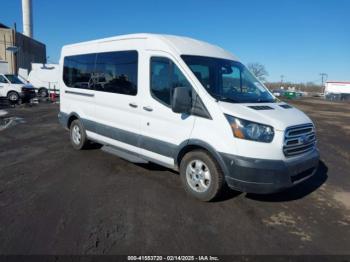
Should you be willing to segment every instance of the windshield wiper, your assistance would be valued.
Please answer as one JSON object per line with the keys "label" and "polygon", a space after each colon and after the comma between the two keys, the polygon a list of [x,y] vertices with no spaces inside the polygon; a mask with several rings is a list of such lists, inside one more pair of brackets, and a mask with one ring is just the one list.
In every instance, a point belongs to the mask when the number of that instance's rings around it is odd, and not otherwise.
{"label": "windshield wiper", "polygon": [[266,100],[258,99],[258,100],[254,102],[259,103],[272,103],[275,101],[273,100]]}
{"label": "windshield wiper", "polygon": [[213,95],[213,96],[216,100],[224,102],[239,103],[239,101],[232,98],[220,96],[221,95]]}

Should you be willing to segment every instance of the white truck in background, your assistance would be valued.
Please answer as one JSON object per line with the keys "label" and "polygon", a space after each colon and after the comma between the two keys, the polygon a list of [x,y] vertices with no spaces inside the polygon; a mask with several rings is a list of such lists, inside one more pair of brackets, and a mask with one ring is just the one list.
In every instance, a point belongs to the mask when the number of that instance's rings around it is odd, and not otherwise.
{"label": "white truck in background", "polygon": [[58,95],[59,93],[58,80],[59,72],[58,74],[59,70],[58,64],[48,64],[36,63],[32,63],[32,69],[28,76],[27,80],[36,90],[39,97],[47,97],[49,94],[54,93]]}
{"label": "white truck in background", "polygon": [[350,101],[350,82],[332,81],[327,81],[325,85],[325,97],[327,100],[336,101]]}

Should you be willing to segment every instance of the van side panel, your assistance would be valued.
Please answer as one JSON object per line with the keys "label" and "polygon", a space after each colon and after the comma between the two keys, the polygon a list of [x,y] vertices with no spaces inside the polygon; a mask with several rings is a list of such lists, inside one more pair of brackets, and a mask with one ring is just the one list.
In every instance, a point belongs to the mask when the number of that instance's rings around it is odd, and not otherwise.
{"label": "van side panel", "polygon": [[[139,138],[141,102],[140,95],[142,87],[141,83],[142,75],[139,73],[140,69],[140,64],[142,57],[142,45],[143,40],[136,39],[134,40],[120,41],[101,43],[96,47],[97,57],[97,64],[96,72],[98,73],[102,65],[105,75],[107,82],[109,77],[116,77],[117,81],[121,81],[126,84],[128,89],[130,85],[135,85],[137,90],[132,92],[120,90],[108,90],[108,86],[105,85],[94,91],[95,95],[96,133],[100,135],[118,140],[122,142],[119,146],[139,153]],[[114,132],[115,138],[108,133],[105,127],[109,127],[115,130],[120,130],[120,132]],[[103,63],[121,63],[117,68]],[[133,145],[133,148],[127,148],[127,144]],[[129,66],[125,63],[134,64]],[[123,76],[126,79],[120,80]]]}
{"label": "van side panel", "polygon": [[79,88],[71,87],[67,86],[63,80],[64,72],[64,66],[65,58],[80,55],[87,55],[92,53],[92,51],[95,47],[95,44],[90,46],[78,46],[71,48],[63,47],[60,62],[59,71],[60,75],[59,79],[60,93],[60,111],[68,115],[75,114],[88,121],[96,121],[95,114],[95,95],[93,90],[89,90],[84,88]]}

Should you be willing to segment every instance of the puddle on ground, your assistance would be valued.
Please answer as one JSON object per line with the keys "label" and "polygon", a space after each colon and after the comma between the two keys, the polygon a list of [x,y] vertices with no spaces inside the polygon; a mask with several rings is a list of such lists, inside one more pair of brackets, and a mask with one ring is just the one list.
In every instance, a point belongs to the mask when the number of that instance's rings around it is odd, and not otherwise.
{"label": "puddle on ground", "polygon": [[2,131],[6,129],[14,126],[18,124],[25,123],[27,122],[22,118],[18,117],[9,117],[7,118],[1,118],[0,121],[0,131]]}

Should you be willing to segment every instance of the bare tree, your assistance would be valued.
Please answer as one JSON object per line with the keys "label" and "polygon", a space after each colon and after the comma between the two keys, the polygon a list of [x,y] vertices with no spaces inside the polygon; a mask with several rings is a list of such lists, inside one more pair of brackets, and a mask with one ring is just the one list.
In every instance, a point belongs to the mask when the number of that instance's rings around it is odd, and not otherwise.
{"label": "bare tree", "polygon": [[249,63],[247,66],[250,71],[261,81],[266,81],[266,77],[269,75],[266,69],[265,70],[265,66],[261,64],[256,62],[257,63]]}

